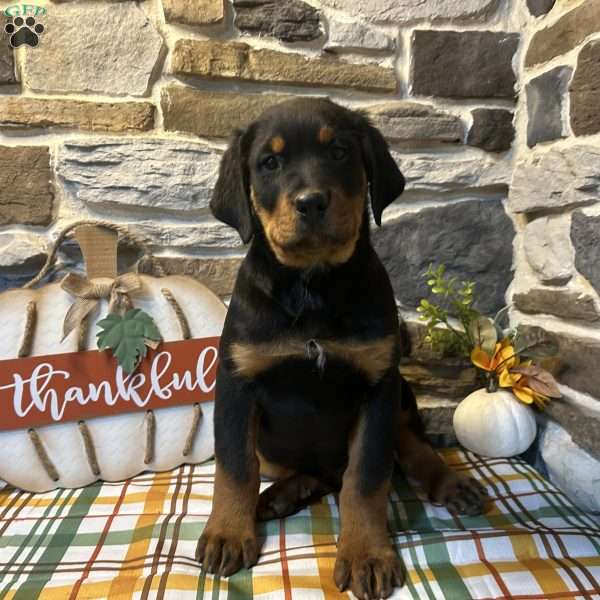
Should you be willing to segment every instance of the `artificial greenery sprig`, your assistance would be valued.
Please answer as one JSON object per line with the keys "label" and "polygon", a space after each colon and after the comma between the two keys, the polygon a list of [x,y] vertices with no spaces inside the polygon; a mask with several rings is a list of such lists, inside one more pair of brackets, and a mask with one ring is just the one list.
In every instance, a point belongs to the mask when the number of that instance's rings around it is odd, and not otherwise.
{"label": "artificial greenery sprig", "polygon": [[[427,283],[432,293],[440,298],[441,303],[437,304],[426,299],[422,299],[417,309],[420,314],[420,319],[426,323],[427,333],[425,341],[431,344],[433,349],[451,354],[469,356],[474,343],[469,328],[470,323],[480,314],[473,309],[475,282],[469,281],[458,282],[457,278],[445,276],[446,269],[444,264],[434,268],[432,264],[422,276],[427,278]],[[451,325],[450,316],[452,311],[455,315],[463,329]]]}
{"label": "artificial greenery sprig", "polygon": [[[475,300],[475,283],[471,281],[458,281],[456,277],[447,277],[445,266],[440,264],[436,269],[431,264],[424,274],[432,294],[440,299],[440,304],[422,298],[417,310],[427,329],[425,340],[436,351],[446,354],[469,356],[473,364],[485,374],[487,391],[494,392],[499,386],[511,388],[518,400],[541,407],[552,397],[561,397],[558,385],[550,373],[526,358],[547,358],[558,353],[557,343],[538,327],[529,327],[525,332],[503,328],[508,314],[509,307],[502,308],[493,319],[483,315],[473,307]],[[457,320],[458,324],[452,324],[451,315]]]}

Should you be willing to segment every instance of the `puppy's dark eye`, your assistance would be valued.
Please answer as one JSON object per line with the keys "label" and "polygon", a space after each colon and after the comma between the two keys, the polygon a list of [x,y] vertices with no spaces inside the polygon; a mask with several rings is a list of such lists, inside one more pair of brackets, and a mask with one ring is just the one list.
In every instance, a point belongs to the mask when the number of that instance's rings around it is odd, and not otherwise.
{"label": "puppy's dark eye", "polygon": [[278,169],[279,165],[279,159],[274,155],[268,155],[262,160],[261,165],[264,169],[271,171]]}
{"label": "puppy's dark eye", "polygon": [[330,153],[332,158],[337,161],[341,161],[347,158],[348,152],[346,148],[342,146],[338,145],[333,145],[330,149]]}

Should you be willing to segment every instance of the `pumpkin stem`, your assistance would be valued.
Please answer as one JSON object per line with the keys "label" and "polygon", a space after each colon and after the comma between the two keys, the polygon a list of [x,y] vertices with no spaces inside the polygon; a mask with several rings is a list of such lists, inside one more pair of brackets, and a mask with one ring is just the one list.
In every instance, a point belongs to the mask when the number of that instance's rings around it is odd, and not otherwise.
{"label": "pumpkin stem", "polygon": [[489,393],[493,393],[497,391],[498,389],[498,380],[495,373],[487,373],[486,390]]}

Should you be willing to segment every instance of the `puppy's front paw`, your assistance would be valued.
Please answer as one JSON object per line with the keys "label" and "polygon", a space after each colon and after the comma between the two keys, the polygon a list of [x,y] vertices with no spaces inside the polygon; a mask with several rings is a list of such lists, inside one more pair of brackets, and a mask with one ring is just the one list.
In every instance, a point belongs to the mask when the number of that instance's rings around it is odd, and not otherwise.
{"label": "puppy's front paw", "polygon": [[391,546],[379,549],[367,550],[362,552],[350,549],[347,553],[343,549],[339,549],[334,570],[334,580],[339,590],[344,591],[349,588],[355,596],[361,600],[375,600],[387,598],[392,594],[394,587],[401,587],[404,582],[404,573],[401,561]]}
{"label": "puppy's front paw", "polygon": [[210,520],[198,542],[195,559],[202,563],[204,569],[210,573],[216,574],[227,577],[239,571],[242,567],[249,568],[258,561],[258,546],[255,531],[244,529],[237,531],[233,529],[211,527]]}
{"label": "puppy's front paw", "polygon": [[488,496],[487,490],[478,482],[474,479],[447,468],[431,493],[430,498],[432,502],[444,505],[450,512],[458,514],[466,514],[470,516],[475,516],[483,513]]}

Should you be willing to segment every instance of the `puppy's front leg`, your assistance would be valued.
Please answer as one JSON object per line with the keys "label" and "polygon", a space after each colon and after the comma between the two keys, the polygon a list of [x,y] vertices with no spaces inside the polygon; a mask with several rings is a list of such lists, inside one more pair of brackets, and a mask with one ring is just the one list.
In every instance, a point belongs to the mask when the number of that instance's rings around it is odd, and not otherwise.
{"label": "puppy's front leg", "polygon": [[387,527],[386,511],[393,461],[394,427],[398,405],[399,379],[396,370],[391,369],[372,389],[362,409],[357,426],[350,442],[348,465],[343,477],[342,489],[340,495],[341,529],[334,575],[336,584],[341,591],[349,588],[360,600],[386,598],[392,593],[394,585],[403,585],[403,571],[400,560],[391,543]]}
{"label": "puppy's front leg", "polygon": [[256,393],[251,384],[233,375],[223,362],[219,367],[217,378],[215,406],[215,441],[216,473],[212,512],[198,543],[196,557],[207,571],[227,577],[243,567],[248,568],[258,560],[258,549],[255,526],[259,487],[259,467],[256,451],[257,419],[255,398]]}

